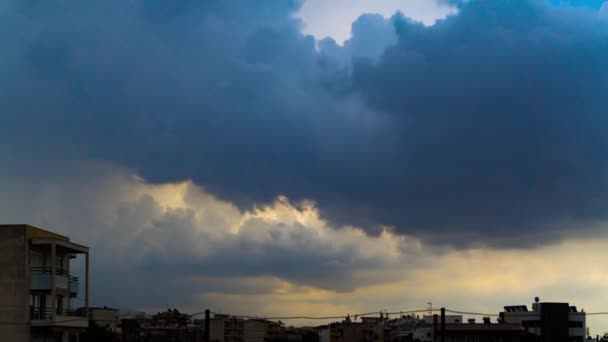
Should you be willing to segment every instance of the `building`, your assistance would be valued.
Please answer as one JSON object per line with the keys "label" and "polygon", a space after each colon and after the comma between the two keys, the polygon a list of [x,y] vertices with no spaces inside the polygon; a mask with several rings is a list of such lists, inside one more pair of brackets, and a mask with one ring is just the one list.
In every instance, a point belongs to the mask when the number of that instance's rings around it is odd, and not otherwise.
{"label": "building", "polygon": [[[0,274],[0,305],[0,336],[7,341],[28,341],[43,342],[50,341],[75,342],[79,340],[79,336],[88,326],[88,271],[89,251],[88,247],[73,243],[68,237],[27,225],[0,225],[0,264],[3,270]],[[72,274],[71,263],[72,259],[84,255],[84,294],[80,293],[80,280]],[[79,312],[72,309],[72,300],[78,296],[84,296],[83,307]]]}
{"label": "building", "polygon": [[244,326],[243,333],[243,338],[245,342],[264,342],[266,337],[267,324],[267,320],[257,319],[249,319],[244,322],[243,328]]}
{"label": "building", "polygon": [[210,322],[210,341],[215,342],[240,342],[244,341],[244,330],[245,320],[240,318],[232,317],[225,315],[215,315],[213,319]]}
{"label": "building", "polygon": [[551,303],[547,302],[541,303],[537,297],[531,311],[524,305],[505,306],[504,311],[500,313],[500,318],[504,323],[517,324],[521,326],[527,331],[539,337],[539,341],[544,342],[564,342],[583,341],[586,336],[586,316],[584,312],[577,310],[576,306],[571,306],[567,303]]}
{"label": "building", "polygon": [[[88,305],[89,248],[72,242],[68,237],[27,225],[0,225],[0,264],[3,270],[0,274],[0,305],[3,309],[0,313],[0,334],[6,341],[33,341],[37,342],[56,341],[69,342],[78,341],[80,333],[88,327],[87,311]],[[84,294],[80,294],[80,279],[72,274],[71,261],[80,255],[84,255]],[[84,295],[84,307],[79,312],[72,309],[72,300],[80,295]]]}
{"label": "building", "polygon": [[517,324],[495,323],[491,323],[488,321],[483,323],[478,323],[472,322],[468,323],[446,324],[445,329],[445,342],[531,342],[536,341],[535,336],[523,330],[521,326]]}
{"label": "building", "polygon": [[108,331],[114,334],[120,335],[119,324],[119,310],[106,307],[89,307],[89,316],[91,324],[104,328]]}
{"label": "building", "polygon": [[[446,324],[456,324],[463,323],[463,316],[461,315],[444,315]],[[424,315],[423,318],[424,324],[430,325],[434,324],[435,315]],[[437,319],[439,324],[441,324],[443,318],[439,315],[437,315]]]}
{"label": "building", "polygon": [[409,316],[403,316],[399,318],[388,321],[386,325],[388,331],[385,335],[387,341],[398,342],[406,341],[410,341],[414,340],[414,334],[416,330],[417,321],[416,318],[408,315]]}
{"label": "building", "polygon": [[318,339],[317,337],[318,342],[331,342],[331,326],[329,325],[325,325],[317,327],[317,333]]}
{"label": "building", "polygon": [[[421,319],[417,318],[415,323],[414,328],[411,334],[413,340],[423,342],[434,342],[436,334],[435,333],[439,324],[441,324],[442,318],[438,315],[424,315]],[[446,325],[450,324],[454,325],[463,323],[463,315],[445,315]],[[401,336],[397,341],[403,338]],[[407,327],[406,330],[404,333],[407,333]]]}
{"label": "building", "polygon": [[385,342],[385,336],[388,336],[387,341],[390,341],[391,327],[387,324],[388,320],[381,316],[379,317],[361,317],[361,322],[354,322],[350,317],[346,317],[342,322],[335,322],[328,325],[320,326],[316,328],[316,337],[318,341],[333,342]]}

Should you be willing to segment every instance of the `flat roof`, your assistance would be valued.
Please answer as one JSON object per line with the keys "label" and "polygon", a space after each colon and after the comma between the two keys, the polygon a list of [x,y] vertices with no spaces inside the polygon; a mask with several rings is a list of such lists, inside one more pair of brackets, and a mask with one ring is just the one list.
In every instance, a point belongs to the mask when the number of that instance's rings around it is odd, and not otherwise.
{"label": "flat roof", "polygon": [[29,240],[36,238],[56,239],[68,242],[70,241],[69,237],[62,235],[40,228],[31,225],[25,224],[0,224],[0,228],[13,228],[24,229],[26,237]]}
{"label": "flat roof", "polygon": [[84,253],[88,252],[88,247],[71,242],[69,237],[27,224],[0,224],[0,229],[7,228],[12,228],[23,229],[26,239],[34,244],[39,244],[37,245],[54,243],[61,247],[77,251],[78,252]]}

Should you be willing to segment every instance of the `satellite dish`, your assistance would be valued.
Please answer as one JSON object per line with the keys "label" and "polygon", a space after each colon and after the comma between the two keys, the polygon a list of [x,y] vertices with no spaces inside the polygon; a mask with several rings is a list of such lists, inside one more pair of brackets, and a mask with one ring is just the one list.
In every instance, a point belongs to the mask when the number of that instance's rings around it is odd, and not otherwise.
{"label": "satellite dish", "polygon": [[535,303],[539,303],[540,300],[539,297],[535,297]]}

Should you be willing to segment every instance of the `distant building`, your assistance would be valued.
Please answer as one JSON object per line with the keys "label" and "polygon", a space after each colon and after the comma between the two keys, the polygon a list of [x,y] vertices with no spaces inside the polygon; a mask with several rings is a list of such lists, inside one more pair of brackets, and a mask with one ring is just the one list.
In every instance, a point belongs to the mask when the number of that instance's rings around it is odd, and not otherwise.
{"label": "distant building", "polygon": [[579,312],[577,308],[566,303],[541,303],[537,300],[532,306],[532,311],[524,305],[505,306],[505,310],[500,313],[496,323],[492,322],[490,317],[484,317],[480,323],[471,318],[464,323],[461,316],[452,316],[446,315],[445,331],[441,331],[441,315],[425,316],[421,323],[417,325],[413,335],[414,340],[419,340],[423,342],[432,342],[439,341],[442,334],[446,342],[463,342],[474,341],[497,342],[584,342],[586,333],[585,324],[585,312]]}
{"label": "distant building", "polygon": [[265,341],[267,326],[267,321],[260,319],[251,319],[244,321],[243,330],[243,336],[244,342],[263,342]]}
{"label": "distant building", "polygon": [[317,330],[318,342],[331,342],[331,326],[328,325],[324,325],[317,328]]}
{"label": "distant building", "polygon": [[[446,324],[456,324],[463,323],[463,316],[461,315],[445,315],[445,318]],[[423,320],[425,324],[432,325],[434,322],[434,315],[423,315]],[[437,315],[438,323],[441,324],[442,320],[441,316]]]}
{"label": "distant building", "polygon": [[388,321],[386,325],[387,333],[385,334],[389,338],[388,341],[397,342],[408,341],[412,341],[415,337],[414,335],[416,330],[417,322],[416,317],[407,316],[403,316],[393,320]]}
{"label": "distant building", "polygon": [[[89,251],[88,247],[73,243],[68,237],[27,225],[0,225],[0,265],[3,269],[0,273],[0,321],[8,324],[0,324],[0,335],[4,341],[56,341],[67,342],[78,341],[80,335],[88,326],[88,260]],[[84,255],[85,265],[84,308],[78,311],[72,310],[72,300],[78,296],[80,289],[80,279],[72,275],[71,260],[79,255]]]}
{"label": "distant building", "polygon": [[[224,315],[216,315],[209,321],[210,337],[210,342],[268,342],[290,340],[298,340],[297,335],[301,332],[288,331],[281,322],[276,322],[263,319],[245,319]],[[314,333],[312,330],[310,333]]]}
{"label": "distant building", "polygon": [[119,310],[106,307],[89,307],[89,316],[91,324],[104,328],[108,331],[114,334],[120,334],[119,327]]}
{"label": "distant building", "polygon": [[526,305],[505,306],[504,311],[500,313],[500,318],[504,323],[517,324],[521,326],[527,331],[539,337],[539,342],[564,342],[583,341],[586,336],[586,316],[584,312],[578,311],[575,306],[571,306],[567,303],[550,303],[546,302],[542,303],[537,298],[536,302],[532,304],[532,309],[530,312]]}
{"label": "distant building", "polygon": [[[496,342],[536,342],[535,336],[525,331],[518,324],[494,323],[489,322],[484,323],[468,323],[446,324],[445,331],[445,342],[466,342],[473,341]],[[442,335],[438,333],[438,337]]]}
{"label": "distant building", "polygon": [[242,342],[244,339],[244,332],[245,320],[240,318],[233,317],[226,315],[216,315],[210,322],[210,342]]}

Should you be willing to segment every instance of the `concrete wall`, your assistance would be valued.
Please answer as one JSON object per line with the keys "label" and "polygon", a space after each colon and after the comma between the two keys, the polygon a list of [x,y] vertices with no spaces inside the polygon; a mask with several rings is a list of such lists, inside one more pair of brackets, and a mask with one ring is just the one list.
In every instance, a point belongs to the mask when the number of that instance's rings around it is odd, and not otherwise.
{"label": "concrete wall", "polygon": [[0,327],[0,335],[3,341],[29,341],[29,284],[28,280],[29,274],[26,267],[27,259],[27,246],[24,226],[0,226],[0,294]]}

